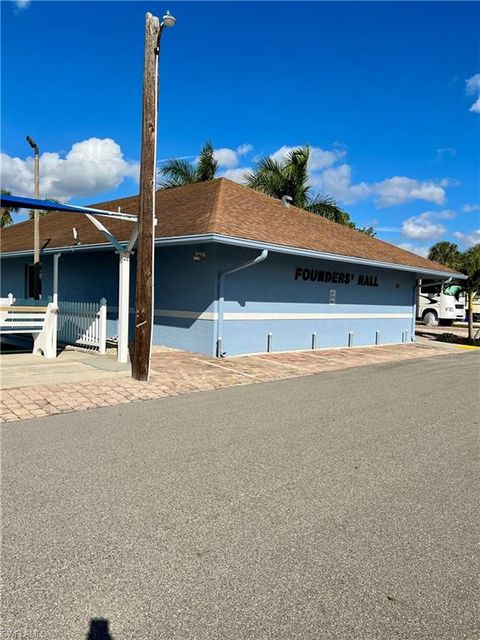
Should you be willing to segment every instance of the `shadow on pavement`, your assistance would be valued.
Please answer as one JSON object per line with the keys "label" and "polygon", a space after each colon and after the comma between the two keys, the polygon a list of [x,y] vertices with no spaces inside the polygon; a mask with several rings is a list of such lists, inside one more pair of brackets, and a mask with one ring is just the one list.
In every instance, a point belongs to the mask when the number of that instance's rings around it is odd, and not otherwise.
{"label": "shadow on pavement", "polygon": [[90,620],[90,628],[85,640],[114,640],[113,636],[110,634],[109,627],[109,622],[107,619],[99,618],[95,618]]}

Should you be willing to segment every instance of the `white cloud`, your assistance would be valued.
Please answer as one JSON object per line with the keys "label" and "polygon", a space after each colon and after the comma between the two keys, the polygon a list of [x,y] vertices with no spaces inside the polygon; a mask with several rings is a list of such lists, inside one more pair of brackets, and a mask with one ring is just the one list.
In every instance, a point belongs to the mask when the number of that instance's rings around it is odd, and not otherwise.
{"label": "white cloud", "polygon": [[253,149],[253,145],[249,144],[242,144],[235,149],[229,148],[224,148],[214,149],[214,157],[217,162],[219,167],[223,167],[232,168],[238,166],[240,157],[249,154]]}
{"label": "white cloud", "polygon": [[445,182],[421,181],[407,177],[397,176],[375,183],[351,183],[351,167],[347,163],[328,169],[317,175],[312,175],[312,185],[316,188],[322,190],[347,204],[356,202],[369,196],[373,196],[377,205],[383,207],[398,205],[413,200],[423,200],[441,204],[445,201]]}
{"label": "white cloud", "polygon": [[480,96],[472,105],[469,110],[470,111],[476,113],[480,113]]}
{"label": "white cloud", "polygon": [[356,202],[369,196],[371,192],[371,188],[368,184],[363,182],[355,184],[351,184],[351,167],[347,164],[343,164],[336,167],[332,167],[319,174],[311,176],[311,182],[313,187],[347,204]]}
{"label": "white cloud", "polygon": [[463,212],[468,213],[480,210],[480,204],[468,204],[468,203],[464,205],[462,209]]}
{"label": "white cloud", "polygon": [[456,157],[458,151],[454,148],[448,147],[444,147],[446,148],[439,148],[436,150],[437,158],[441,159],[447,156]]}
{"label": "white cloud", "polygon": [[466,88],[467,94],[471,95],[476,93],[480,91],[480,73],[477,73],[466,80]]}
{"label": "white cloud", "polygon": [[235,150],[227,148],[214,149],[214,157],[217,162],[219,167],[235,167],[239,162],[237,154]]}
{"label": "white cloud", "polygon": [[19,9],[24,9],[28,7],[31,4],[31,0],[15,0],[16,7]]}
{"label": "white cloud", "polygon": [[406,242],[408,243],[401,243],[397,244],[398,247],[424,257],[428,257],[428,252],[429,254],[430,247],[425,245],[419,246]]}
{"label": "white cloud", "polygon": [[[352,166],[345,162],[339,164],[346,154],[346,149],[337,143],[332,148],[326,150],[319,147],[310,146],[309,179],[313,192],[329,194],[343,204],[352,204],[371,197],[379,208],[399,205],[412,201],[421,200],[441,205],[445,202],[447,187],[458,186],[458,182],[447,177],[437,180],[419,180],[406,176],[393,176],[378,182],[352,182]],[[224,169],[223,175],[237,181],[243,181],[243,173],[249,169],[240,166],[240,156],[251,151],[253,146],[244,144],[235,149],[225,148],[215,150],[215,156],[219,164],[220,169]],[[269,156],[276,161],[282,161],[294,150],[301,146],[283,145]],[[442,148],[437,152],[452,155],[457,152],[452,148]]]}
{"label": "white cloud", "polygon": [[477,97],[476,101],[470,107],[469,111],[477,113],[480,113],[480,73],[478,73],[465,80],[466,86],[466,91],[467,95],[476,95]]}
{"label": "white cloud", "polygon": [[[139,168],[138,163],[125,160],[120,146],[112,139],[91,138],[74,144],[63,159],[59,153],[44,152],[40,158],[40,189],[41,197],[47,197],[65,201],[73,197],[85,197],[114,189],[127,177],[138,180]],[[25,160],[1,153],[1,186],[20,196],[33,196],[33,158],[28,156]]]}
{"label": "white cloud", "polygon": [[[311,173],[331,166],[345,156],[346,152],[344,149],[338,148],[331,150],[325,150],[319,147],[313,147],[310,147],[309,169]],[[280,161],[284,160],[292,151],[302,146],[303,145],[291,146],[283,145],[270,156],[273,160]]]}
{"label": "white cloud", "polygon": [[238,183],[245,183],[244,173],[252,170],[251,167],[240,167],[238,168],[234,168],[228,169],[221,173],[221,177],[224,177]]}
{"label": "white cloud", "polygon": [[437,212],[426,211],[416,216],[413,216],[403,221],[401,229],[401,234],[411,239],[428,240],[435,239],[445,234],[446,230],[445,226],[439,223],[434,222],[434,217],[443,217],[440,211],[440,215],[437,215]]}
{"label": "white cloud", "polygon": [[459,232],[454,232],[453,235],[465,248],[469,248],[477,244],[480,244],[480,228],[467,233]]}
{"label": "white cloud", "polygon": [[303,145],[296,146],[292,146],[282,145],[282,146],[270,155],[270,158],[274,160],[279,162],[283,161],[287,157],[290,152],[302,146]]}
{"label": "white cloud", "polygon": [[236,150],[237,154],[240,156],[245,155],[249,153],[253,150],[253,145],[249,144],[243,144],[239,146],[238,146]]}
{"label": "white cloud", "polygon": [[445,210],[431,212],[432,215],[439,219],[452,219],[456,217],[456,212],[452,210],[447,209]]}
{"label": "white cloud", "polygon": [[445,200],[445,191],[441,183],[436,183],[432,181],[421,181],[402,176],[396,176],[371,185],[372,189],[377,198],[377,202],[380,207],[384,207],[401,204],[413,200],[423,200],[433,202],[437,204],[443,204]]}

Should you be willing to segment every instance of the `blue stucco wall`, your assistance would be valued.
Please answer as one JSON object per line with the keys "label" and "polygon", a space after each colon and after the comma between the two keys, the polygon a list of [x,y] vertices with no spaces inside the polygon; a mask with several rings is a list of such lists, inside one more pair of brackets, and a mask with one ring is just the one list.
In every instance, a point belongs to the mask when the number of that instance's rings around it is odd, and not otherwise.
{"label": "blue stucco wall", "polygon": [[[206,251],[206,247],[198,245],[194,247],[168,247],[157,249],[155,258],[154,319],[153,342],[160,345],[210,354],[214,353],[215,333],[215,322],[201,319],[202,312],[213,312],[215,301],[216,260],[214,253],[209,250],[205,259],[199,262],[192,261],[195,251]],[[59,262],[59,300],[86,301],[99,301],[102,297],[106,298],[108,306],[107,337],[116,337],[118,330],[118,255],[112,250],[86,252],[82,251],[62,253]],[[31,258],[5,258],[1,260],[1,296],[7,296],[10,291],[20,300],[26,297],[25,266],[31,262]],[[42,296],[45,300],[53,291],[53,255],[42,255]],[[130,337],[133,338],[134,326],[135,284],[136,262],[134,254],[131,261],[130,304]]]}
{"label": "blue stucco wall", "polygon": [[[402,342],[404,330],[409,341],[412,336],[413,290],[415,275],[404,272],[365,267],[330,261],[316,260],[271,253],[264,262],[226,277],[222,350],[229,355],[251,352],[264,352],[267,347],[267,335],[272,332],[272,347],[274,351],[305,349],[312,348],[312,335],[315,331],[317,348],[348,345],[349,332],[353,332],[353,346],[375,344],[377,330],[380,344]],[[351,280],[348,284],[331,283],[303,280],[302,275],[295,279],[296,268],[311,269],[311,276],[318,270],[349,273]],[[224,269],[251,258],[256,253],[249,250],[236,252],[224,246],[218,250],[218,262]],[[358,284],[358,276],[376,277],[376,286],[362,286]],[[255,314],[256,319],[242,320],[228,319],[230,314]],[[330,318],[302,318],[301,314],[328,314]],[[290,319],[275,319],[272,314],[289,314]],[[355,317],[350,314],[377,315],[373,318]],[[330,293],[335,290],[335,304],[330,304]],[[333,315],[349,315],[349,318],[334,318]]]}
{"label": "blue stucco wall", "polygon": [[[212,355],[215,347],[215,321],[208,319],[202,319],[202,314],[209,316],[214,313],[215,301],[217,264],[215,248],[212,244],[191,246],[167,247],[156,250],[155,267],[155,320],[153,336],[154,344],[161,344],[171,347]],[[207,257],[197,262],[192,259],[197,251],[205,253]]]}
{"label": "blue stucco wall", "polygon": [[[267,334],[272,333],[272,351],[311,349],[312,335],[315,331],[317,348],[347,345],[349,332],[353,332],[353,346],[374,344],[378,332],[380,344],[401,342],[405,331],[409,341],[412,337],[413,290],[415,275],[404,272],[270,253],[264,262],[225,278],[223,318],[222,351],[229,355],[267,351]],[[153,336],[154,343],[211,355],[215,354],[217,335],[217,274],[258,256],[259,251],[214,244],[163,247],[156,250],[154,307],[155,317]],[[59,300],[95,301],[104,296],[109,308],[107,336],[115,336],[117,332],[118,274],[118,256],[112,250],[104,251],[62,253],[59,264]],[[11,290],[18,299],[25,296],[25,265],[30,261],[26,258],[2,259],[1,295],[6,296]],[[349,284],[320,282],[302,279],[305,271],[295,278],[297,268],[349,274]],[[53,256],[43,256],[43,296],[51,295],[53,279]],[[133,255],[131,267],[131,334],[133,334],[136,260]],[[357,284],[359,275],[376,278],[377,286],[364,286]],[[197,262],[192,259],[196,251],[205,252],[205,258]],[[335,304],[330,304],[331,290],[335,290]],[[279,318],[277,314],[288,314],[288,318]],[[319,314],[328,314],[325,318],[314,317]],[[306,318],[301,313],[315,316]]]}

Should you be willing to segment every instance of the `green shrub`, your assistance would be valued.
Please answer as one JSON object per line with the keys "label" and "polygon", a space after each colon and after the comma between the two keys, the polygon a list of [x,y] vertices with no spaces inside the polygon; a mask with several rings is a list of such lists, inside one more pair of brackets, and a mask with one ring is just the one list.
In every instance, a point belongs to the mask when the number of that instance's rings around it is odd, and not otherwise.
{"label": "green shrub", "polygon": [[437,340],[444,342],[464,345],[471,346],[475,346],[480,347],[480,339],[462,337],[452,333],[443,333],[437,337]]}

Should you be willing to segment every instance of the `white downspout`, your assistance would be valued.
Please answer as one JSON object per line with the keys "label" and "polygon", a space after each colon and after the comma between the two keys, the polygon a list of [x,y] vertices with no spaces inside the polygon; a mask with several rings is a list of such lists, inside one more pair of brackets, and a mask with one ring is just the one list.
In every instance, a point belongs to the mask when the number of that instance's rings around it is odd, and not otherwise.
{"label": "white downspout", "polygon": [[218,301],[217,323],[216,357],[222,357],[223,324],[224,306],[224,283],[226,277],[232,274],[255,265],[263,261],[267,258],[269,251],[265,249],[254,259],[227,271],[221,272],[218,275],[217,288],[218,286],[217,295]]}

